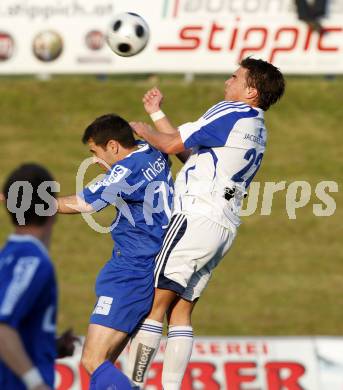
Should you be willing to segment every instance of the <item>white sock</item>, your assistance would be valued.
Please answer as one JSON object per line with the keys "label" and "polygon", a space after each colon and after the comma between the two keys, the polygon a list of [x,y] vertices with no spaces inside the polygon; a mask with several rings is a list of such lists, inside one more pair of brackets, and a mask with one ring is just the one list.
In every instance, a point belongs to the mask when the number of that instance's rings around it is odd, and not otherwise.
{"label": "white sock", "polygon": [[170,326],[168,332],[168,336],[164,359],[162,378],[163,390],[179,390],[181,387],[182,380],[192,353],[193,341],[193,330],[192,326]]}
{"label": "white sock", "polygon": [[140,326],[138,330],[131,340],[126,374],[134,385],[140,388],[143,388],[147,373],[159,347],[160,342],[162,335],[163,324],[153,320],[146,319]]}

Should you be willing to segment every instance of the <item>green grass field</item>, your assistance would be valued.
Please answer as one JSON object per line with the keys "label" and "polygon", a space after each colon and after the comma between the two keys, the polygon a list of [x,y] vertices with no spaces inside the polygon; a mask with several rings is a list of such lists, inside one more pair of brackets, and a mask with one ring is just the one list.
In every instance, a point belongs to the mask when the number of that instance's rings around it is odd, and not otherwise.
{"label": "green grass field", "polygon": [[[291,221],[286,214],[285,191],[275,193],[271,216],[260,216],[262,192],[255,215],[245,217],[232,249],[216,270],[208,289],[200,301],[194,315],[194,323],[197,335],[341,335],[343,331],[343,288],[342,211],[343,79],[327,80],[319,78],[289,78],[284,101],[265,115],[269,131],[269,145],[257,181],[308,181],[312,188],[311,200],[307,206],[297,211],[297,219]],[[1,119],[0,124],[1,151],[0,156],[0,181],[2,185],[6,175],[20,163],[30,161],[42,163],[50,169],[61,184],[61,195],[68,195],[75,192],[75,175],[81,161],[89,155],[87,149],[80,141],[84,129],[95,117],[108,112],[116,112],[130,120],[148,120],[140,101],[143,93],[157,81],[140,77],[131,79],[117,77],[104,81],[89,77],[56,77],[46,83],[29,78],[1,79],[0,88]],[[93,285],[98,271],[110,256],[112,247],[111,237],[92,231],[80,216],[59,216],[51,250],[59,278],[60,292],[59,329],[71,326],[80,334],[84,334],[94,301]],[[164,110],[176,124],[197,119],[209,106],[222,99],[224,78],[196,78],[194,83],[186,84],[179,77],[163,77],[158,82],[165,95]],[[337,181],[340,192],[331,194],[337,203],[336,213],[329,217],[315,217],[312,210],[313,203],[320,203],[314,193],[315,185],[322,180]],[[4,241],[11,228],[3,207],[0,213],[0,241]],[[98,216],[101,221],[110,223],[113,208]],[[175,174],[180,165],[175,163],[173,167]],[[99,172],[95,167],[92,173],[96,176]]]}

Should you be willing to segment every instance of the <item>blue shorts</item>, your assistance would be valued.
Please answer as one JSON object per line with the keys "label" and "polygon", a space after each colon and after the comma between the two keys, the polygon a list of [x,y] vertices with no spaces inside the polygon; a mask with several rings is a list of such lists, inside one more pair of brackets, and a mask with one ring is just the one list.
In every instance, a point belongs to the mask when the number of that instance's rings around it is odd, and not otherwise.
{"label": "blue shorts", "polygon": [[102,269],[97,277],[95,289],[96,293],[98,299],[93,312],[90,318],[90,323],[105,326],[111,328],[130,334],[134,331],[137,326],[147,315],[150,312],[154,295],[154,281],[153,270],[146,271],[121,269],[115,266],[114,262],[111,259]]}

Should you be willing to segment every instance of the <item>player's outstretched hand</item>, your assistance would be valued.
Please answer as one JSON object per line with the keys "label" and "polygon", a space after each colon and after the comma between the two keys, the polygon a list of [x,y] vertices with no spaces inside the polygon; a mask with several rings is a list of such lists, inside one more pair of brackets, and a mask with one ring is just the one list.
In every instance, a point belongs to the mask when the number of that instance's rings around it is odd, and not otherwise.
{"label": "player's outstretched hand", "polygon": [[146,92],[142,100],[146,111],[149,115],[160,110],[163,100],[163,95],[159,89],[155,87]]}
{"label": "player's outstretched hand", "polygon": [[57,348],[58,358],[61,358],[73,355],[75,347],[74,343],[76,342],[80,342],[80,340],[74,333],[72,329],[69,329],[63,333],[62,334],[62,335],[58,337],[57,342]]}
{"label": "player's outstretched hand", "polygon": [[3,193],[0,192],[0,202],[4,202],[5,201],[5,197]]}
{"label": "player's outstretched hand", "polygon": [[130,122],[130,125],[136,134],[140,137],[144,139],[145,139],[147,133],[148,133],[153,130],[152,129],[151,126],[145,123],[141,122]]}

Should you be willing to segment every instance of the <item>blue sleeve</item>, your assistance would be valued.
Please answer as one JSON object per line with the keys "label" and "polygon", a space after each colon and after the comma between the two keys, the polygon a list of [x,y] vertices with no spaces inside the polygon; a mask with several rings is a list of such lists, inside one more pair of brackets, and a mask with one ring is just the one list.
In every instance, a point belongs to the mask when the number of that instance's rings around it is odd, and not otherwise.
{"label": "blue sleeve", "polygon": [[84,201],[91,205],[95,211],[99,211],[112,203],[116,207],[118,202],[122,203],[122,199],[128,199],[134,195],[132,195],[143,182],[136,182],[131,170],[127,166],[117,164],[99,181],[85,188],[79,195]]}
{"label": "blue sleeve", "polygon": [[90,204],[95,211],[100,211],[111,203],[110,201],[108,191],[109,193],[109,188],[101,185],[100,183],[96,183],[84,188],[84,189],[79,195],[86,203]]}
{"label": "blue sleeve", "polygon": [[17,328],[21,321],[34,307],[39,300],[40,295],[47,289],[51,288],[51,283],[54,278],[54,271],[52,265],[38,257],[20,257],[14,267],[12,278],[6,282],[6,286],[3,286],[0,302],[0,321],[7,324],[12,327]]}
{"label": "blue sleeve", "polygon": [[122,165],[115,165],[112,170],[106,173],[101,180],[85,188],[79,195],[85,202],[91,205],[95,211],[99,211],[104,208],[110,204],[115,204],[118,197],[121,194],[122,190],[121,188],[124,182],[126,183],[125,179],[130,175],[130,170]]}
{"label": "blue sleeve", "polygon": [[221,119],[206,124],[202,126],[198,130],[194,132],[184,141],[184,145],[186,149],[188,149],[196,146],[217,147],[223,146],[225,145],[232,127],[228,128],[224,126],[224,118],[219,118]]}
{"label": "blue sleeve", "polygon": [[188,123],[180,127],[179,129],[182,140],[186,149],[198,146],[209,147],[221,147],[226,145],[230,133],[236,124],[240,119],[254,117],[258,115],[258,111],[251,109],[248,111],[231,111],[227,113],[223,113],[222,116],[219,111],[216,115],[208,115],[210,116],[200,118],[197,122]]}

